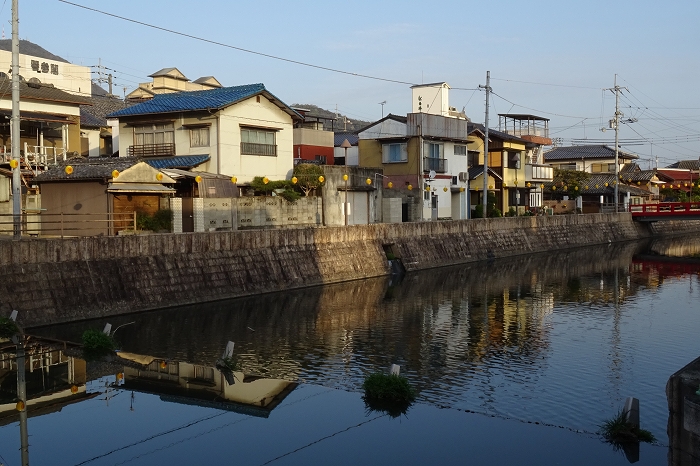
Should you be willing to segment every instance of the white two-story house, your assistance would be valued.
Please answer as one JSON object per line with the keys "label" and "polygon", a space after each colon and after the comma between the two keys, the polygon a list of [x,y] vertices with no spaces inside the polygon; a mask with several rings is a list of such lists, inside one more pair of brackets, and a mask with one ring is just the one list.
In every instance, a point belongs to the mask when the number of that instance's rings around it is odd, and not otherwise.
{"label": "white two-story house", "polygon": [[160,169],[197,167],[197,171],[236,177],[239,184],[249,182],[256,176],[267,177],[271,180],[290,179],[293,168],[293,123],[302,118],[299,114],[267,90],[262,83],[205,90],[157,94],[152,99],[110,114],[107,118],[118,119],[119,145],[119,155],[145,158],[150,165]]}

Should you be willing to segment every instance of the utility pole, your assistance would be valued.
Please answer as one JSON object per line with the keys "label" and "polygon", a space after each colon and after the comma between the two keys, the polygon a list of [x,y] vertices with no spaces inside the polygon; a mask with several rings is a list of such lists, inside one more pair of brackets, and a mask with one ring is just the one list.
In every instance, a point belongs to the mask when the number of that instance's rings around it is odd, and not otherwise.
{"label": "utility pole", "polygon": [[19,410],[20,425],[21,455],[22,466],[29,466],[29,450],[27,420],[27,406],[25,360],[24,335],[21,334],[15,337],[18,338],[16,348],[17,380],[18,405],[21,403],[21,410]]}
{"label": "utility pole", "polygon": [[614,199],[615,212],[617,215],[618,211],[619,196],[618,194],[619,186],[619,124],[620,120],[619,101],[620,88],[617,86],[616,79],[616,75],[615,73],[614,84],[614,88],[616,100],[615,109],[615,176],[614,191],[615,201]]}
{"label": "utility pole", "polygon": [[379,103],[380,106],[381,104],[382,112],[382,119],[384,116],[384,111],[383,113],[384,105],[388,102],[385,100]]}
{"label": "utility pole", "polygon": [[492,89],[490,86],[490,71],[487,71],[486,80],[486,86],[479,85],[479,88],[484,88],[486,93],[485,116],[485,125],[484,153],[483,174],[484,180],[483,185],[484,189],[483,198],[483,216],[487,217],[488,180],[488,154],[489,132],[489,95]]}
{"label": "utility pole", "polygon": [[21,189],[20,130],[20,98],[19,65],[18,0],[12,0],[12,37],[11,41],[12,55],[12,71],[11,94],[12,101],[11,124],[11,151],[13,163],[12,192],[13,190],[13,233],[14,239],[21,239]]}
{"label": "utility pole", "polygon": [[[620,117],[623,115],[619,108],[619,96],[622,89],[626,89],[617,85],[617,74],[615,74],[614,81],[614,87],[606,89],[615,93],[615,100],[616,98],[614,119],[609,122],[609,126],[615,131],[615,162],[614,203],[615,213],[618,213],[619,195],[618,197],[619,189],[619,133]],[[626,122],[631,123],[636,121],[636,119],[630,119]],[[605,127],[601,129],[605,132]]]}

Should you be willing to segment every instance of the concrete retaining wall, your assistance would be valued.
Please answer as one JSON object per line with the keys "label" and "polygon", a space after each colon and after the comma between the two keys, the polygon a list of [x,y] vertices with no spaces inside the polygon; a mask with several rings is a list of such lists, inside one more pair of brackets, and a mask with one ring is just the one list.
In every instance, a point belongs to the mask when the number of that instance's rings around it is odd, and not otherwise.
{"label": "concrete retaining wall", "polygon": [[[546,217],[531,217],[397,224],[384,224],[275,230],[196,233],[62,239],[24,239],[20,241],[0,241],[0,314],[7,316],[12,308],[20,311],[20,322],[27,327],[198,302],[389,274],[385,248],[402,258],[408,270],[414,270],[500,257],[642,238],[650,235],[647,227],[634,223],[629,215],[596,214]],[[669,224],[664,228],[656,227],[656,232],[689,233],[689,224]]]}

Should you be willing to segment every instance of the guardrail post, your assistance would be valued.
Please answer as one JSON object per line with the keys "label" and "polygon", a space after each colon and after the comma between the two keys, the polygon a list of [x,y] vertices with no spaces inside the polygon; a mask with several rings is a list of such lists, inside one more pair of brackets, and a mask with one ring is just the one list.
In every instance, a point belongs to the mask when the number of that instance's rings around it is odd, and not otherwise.
{"label": "guardrail post", "polygon": [[133,213],[133,231],[136,232],[137,224],[137,214],[135,210]]}

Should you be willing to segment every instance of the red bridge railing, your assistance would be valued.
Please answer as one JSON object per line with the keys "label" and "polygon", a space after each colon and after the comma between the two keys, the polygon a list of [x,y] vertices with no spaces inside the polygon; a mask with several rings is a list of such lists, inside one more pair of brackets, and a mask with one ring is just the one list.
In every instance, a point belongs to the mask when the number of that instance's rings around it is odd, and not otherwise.
{"label": "red bridge railing", "polygon": [[669,202],[671,203],[645,204],[630,205],[628,210],[632,213],[632,217],[681,217],[685,215],[690,216],[700,216],[700,202]]}

